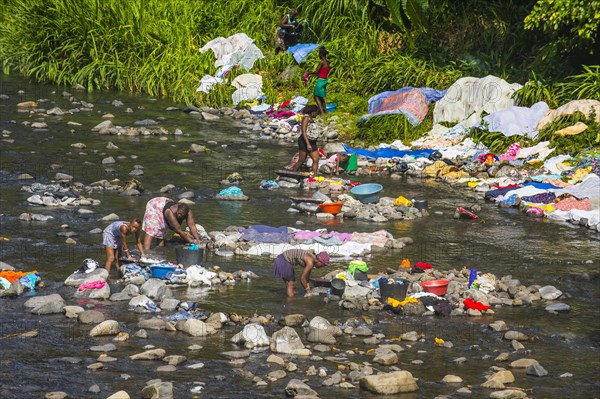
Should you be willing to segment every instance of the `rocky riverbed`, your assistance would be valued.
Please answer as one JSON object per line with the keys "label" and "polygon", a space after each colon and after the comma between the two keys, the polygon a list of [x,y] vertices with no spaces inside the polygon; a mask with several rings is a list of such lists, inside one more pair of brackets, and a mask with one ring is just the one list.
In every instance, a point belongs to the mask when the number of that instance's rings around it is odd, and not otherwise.
{"label": "rocky riverbed", "polygon": [[[259,181],[275,177],[273,171],[288,163],[296,148],[261,132],[245,135],[223,114],[181,116],[182,106],[155,99],[32,86],[8,80],[0,107],[11,116],[0,120],[2,132],[2,208],[0,240],[2,260],[21,271],[38,270],[42,279],[35,291],[13,289],[21,295],[1,299],[3,364],[12,369],[0,378],[0,397],[210,397],[287,396],[370,398],[387,389],[390,397],[425,397],[554,397],[561,395],[586,398],[597,389],[598,251],[596,233],[501,210],[475,195],[466,198],[462,190],[408,173],[389,177],[358,174],[356,181],[383,183],[383,197],[423,198],[429,201],[428,216],[377,222],[362,218],[319,219],[300,213],[288,212],[290,195],[305,196],[304,189],[259,190]],[[454,315],[444,317],[416,302],[395,306],[381,302],[376,289],[357,285],[338,298],[325,294],[286,301],[282,282],[271,277],[272,257],[238,254],[225,237],[234,233],[228,226],[250,226],[255,223],[315,230],[374,233],[385,228],[393,239],[387,249],[366,257],[371,274],[385,274],[410,281],[409,295],[416,295],[422,281],[443,278],[451,280],[447,297],[455,306]],[[211,286],[133,281],[112,281],[98,290],[110,291],[108,299],[92,298],[63,282],[87,258],[103,259],[99,233],[112,220],[142,216],[147,199],[164,194],[189,202],[212,242],[220,241],[201,263],[217,275]],[[49,206],[27,204],[33,193],[20,188],[36,184],[61,186],[40,191],[61,194],[72,192],[83,205]],[[221,181],[237,170],[245,179],[239,184],[250,200],[236,203],[215,200]],[[494,276],[494,291],[467,290],[466,271],[474,268]],[[431,262],[434,270],[415,274],[397,268],[402,259]],[[478,220],[453,219],[458,205],[477,210]],[[101,135],[91,130],[109,114],[114,134]],[[477,312],[464,308],[468,297],[491,309]],[[169,319],[183,310],[194,317],[185,320]],[[174,260],[173,246],[156,252]],[[37,107],[16,107],[16,103],[36,100]],[[160,125],[168,134],[146,133]],[[58,183],[57,172],[73,177]],[[125,187],[134,178],[144,187]],[[117,195],[129,188],[140,195]],[[248,281],[243,272],[258,275]],[[470,188],[467,180],[456,185]],[[333,265],[343,271],[343,261]]]}

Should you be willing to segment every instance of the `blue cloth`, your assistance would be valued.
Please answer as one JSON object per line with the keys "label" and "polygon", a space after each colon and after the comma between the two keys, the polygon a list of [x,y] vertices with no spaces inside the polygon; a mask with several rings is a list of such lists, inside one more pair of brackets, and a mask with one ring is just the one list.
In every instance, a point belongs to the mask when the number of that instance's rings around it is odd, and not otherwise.
{"label": "blue cloth", "polygon": [[38,274],[33,273],[29,273],[29,274],[19,278],[19,280],[22,284],[24,286],[30,290],[34,290],[35,288],[36,282],[38,278]]}
{"label": "blue cloth", "polygon": [[343,144],[346,152],[350,154],[355,154],[363,156],[370,159],[383,158],[402,158],[407,155],[416,158],[427,158],[433,153],[437,151],[433,149],[407,150],[398,150],[390,148],[382,148],[375,151],[371,151],[364,149],[355,149]]}
{"label": "blue cloth", "polygon": [[220,197],[231,197],[244,196],[243,192],[239,187],[235,186],[231,186],[227,188],[220,191],[218,195]]}
{"label": "blue cloth", "polygon": [[549,183],[532,182],[528,182],[523,184],[525,186],[532,186],[539,189],[560,189],[563,187],[556,186]]}
{"label": "blue cloth", "polygon": [[279,187],[278,183],[274,180],[262,180],[260,183],[260,188],[263,189],[275,189],[279,188]]}
{"label": "blue cloth", "polygon": [[276,227],[261,225],[254,225],[246,229],[242,232],[241,239],[248,241],[263,243],[290,243],[294,235],[288,233],[287,227],[283,226],[278,228]]}
{"label": "blue cloth", "polygon": [[204,316],[204,313],[200,312],[192,314],[184,310],[182,310],[169,316],[166,318],[170,321],[176,322],[181,320],[196,319],[200,318]]}
{"label": "blue cloth", "polygon": [[316,50],[319,46],[319,44],[309,43],[301,43],[287,48],[287,52],[291,53],[298,64],[303,63],[312,51]]}
{"label": "blue cloth", "polygon": [[495,189],[487,191],[484,195],[485,197],[490,198],[495,198],[499,196],[504,195],[509,192],[518,189],[522,187],[520,186],[518,187],[510,187]]}

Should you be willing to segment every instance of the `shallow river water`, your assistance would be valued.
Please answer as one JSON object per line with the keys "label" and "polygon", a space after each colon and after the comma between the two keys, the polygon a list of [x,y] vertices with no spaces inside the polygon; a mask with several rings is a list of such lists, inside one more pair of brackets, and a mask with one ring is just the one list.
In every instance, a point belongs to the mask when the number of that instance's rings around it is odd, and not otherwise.
{"label": "shallow river water", "polygon": [[[193,115],[166,110],[173,102],[113,92],[89,94],[51,86],[33,85],[20,78],[1,76],[0,93],[10,97],[0,101],[0,130],[8,130],[14,142],[0,141],[0,236],[9,238],[0,242],[0,259],[22,270],[37,269],[49,286],[38,294],[60,293],[69,304],[78,304],[61,282],[88,257],[105,260],[100,236],[88,232],[105,224],[97,220],[113,211],[124,220],[143,216],[146,202],[169,182],[179,188],[171,197],[190,189],[196,194],[192,208],[197,222],[210,231],[237,225],[263,224],[292,226],[300,219],[308,229],[324,227],[342,232],[387,230],[396,237],[413,237],[413,246],[367,259],[372,272],[398,267],[402,258],[427,261],[440,270],[465,267],[502,276],[511,274],[525,284],[554,285],[565,293],[572,311],[554,316],[544,310],[544,304],[496,309],[494,317],[402,317],[382,312],[368,314],[380,321],[370,328],[391,338],[412,330],[425,334],[426,341],[400,354],[399,366],[419,378],[419,392],[394,396],[400,398],[432,398],[439,395],[452,396],[458,387],[439,383],[445,374],[458,374],[473,391],[472,397],[489,397],[489,391],[480,388],[486,370],[493,365],[508,367],[493,360],[501,352],[512,352],[511,344],[486,326],[494,320],[504,320],[511,328],[539,338],[524,344],[530,355],[511,355],[511,360],[529,356],[539,361],[550,375],[536,378],[515,370],[515,387],[528,388],[531,398],[600,398],[600,237],[584,228],[528,218],[523,213],[481,202],[480,222],[453,220],[454,207],[475,202],[467,194],[435,181],[409,178],[398,180],[376,176],[358,180],[380,182],[384,187],[383,195],[428,199],[430,216],[414,221],[399,221],[378,225],[347,220],[320,221],[313,217],[288,213],[289,196],[302,194],[294,190],[265,191],[258,189],[259,180],[273,178],[273,171],[286,164],[295,151],[295,145],[241,135],[233,121],[224,119],[208,123]],[[297,360],[301,372],[260,388],[235,373],[220,351],[239,349],[228,340],[238,330],[226,329],[211,337],[200,339],[173,333],[149,331],[149,340],[131,340],[109,354],[120,359],[97,372],[86,369],[99,356],[88,347],[112,342],[110,337],[89,338],[88,329],[61,315],[33,316],[24,310],[27,293],[17,299],[0,299],[0,398],[40,398],[48,391],[65,391],[73,397],[105,397],[122,388],[136,398],[147,380],[158,378],[174,382],[176,398],[194,397],[189,388],[202,381],[206,388],[196,397],[282,397],[289,378],[303,378],[311,360]],[[321,297],[284,299],[283,283],[272,277],[272,260],[242,257],[222,259],[208,253],[206,265],[220,265],[225,271],[252,270],[261,277],[224,289],[195,289],[174,292],[178,298],[198,301],[206,311],[235,312],[242,315],[303,313],[341,321],[362,315],[359,311],[341,311],[335,303],[324,304]],[[80,215],[72,208],[42,208],[29,206],[20,186],[34,182],[47,183],[59,171],[73,175],[75,180],[88,184],[96,180],[118,178],[125,182],[134,165],[143,165],[145,174],[139,178],[146,189],[140,197],[122,197],[113,192],[95,193],[91,196],[102,201],[92,215]],[[152,117],[171,132],[178,127],[184,136],[148,137],[101,136],[90,130],[109,112],[115,115],[114,124],[131,125],[136,121]],[[155,371],[160,362],[135,362],[126,358],[148,344],[166,349],[168,354],[185,354],[189,361],[203,361],[206,367],[194,371],[180,366],[177,372],[161,375]],[[73,93],[76,98],[95,104],[94,111],[56,117],[17,111],[17,102],[44,99],[41,108],[74,108],[61,94],[64,89]],[[236,170],[246,177],[241,187],[251,200],[241,203],[214,200],[214,196],[221,188],[217,182]],[[149,317],[128,312],[125,303],[98,302],[95,307],[134,331],[138,319]],[[361,389],[346,390],[320,386],[320,379],[313,377],[308,383],[323,397],[368,398],[372,396]],[[264,377],[269,370],[264,361],[269,351],[251,356],[244,368]],[[187,154],[191,143],[205,144],[211,139],[218,143],[210,154]],[[55,216],[52,221],[28,223],[18,219],[23,211]],[[65,237],[56,236],[64,223],[77,233],[75,245],[65,245]],[[364,347],[360,339],[342,338],[336,347],[342,350]],[[49,128],[38,132],[22,123],[43,117]],[[4,338],[11,333],[39,329],[37,338]],[[454,349],[433,347],[434,336],[454,342]],[[128,158],[106,168],[101,164],[102,158],[123,155]],[[52,360],[68,356],[82,360],[78,365]],[[194,342],[205,346],[201,351],[190,353],[185,349]],[[333,373],[338,365],[325,361],[316,363]],[[34,175],[34,181],[17,181],[20,172]],[[86,392],[93,383],[101,387],[99,395]],[[78,151],[69,145],[83,141],[88,148]],[[355,355],[350,361],[370,361],[372,357]],[[108,140],[119,146],[119,150],[106,150]],[[463,355],[468,361],[458,365],[451,361]],[[174,160],[192,158],[192,164],[177,164]],[[110,104],[115,98],[126,104],[120,108]],[[174,247],[165,248],[166,254],[174,258]],[[60,170],[50,170],[50,164],[61,164]],[[410,364],[415,358],[425,361],[422,365]],[[558,378],[569,371],[571,378]]]}

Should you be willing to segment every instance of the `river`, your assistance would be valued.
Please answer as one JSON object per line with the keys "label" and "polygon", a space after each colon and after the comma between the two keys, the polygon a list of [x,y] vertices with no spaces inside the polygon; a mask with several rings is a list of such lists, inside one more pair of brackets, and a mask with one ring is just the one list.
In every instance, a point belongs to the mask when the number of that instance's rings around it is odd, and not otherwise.
{"label": "river", "polygon": [[[546,312],[542,303],[519,307],[495,309],[494,317],[401,317],[383,312],[369,315],[380,321],[371,328],[390,337],[412,330],[425,333],[426,340],[400,354],[399,368],[408,370],[419,379],[419,393],[395,396],[401,398],[432,398],[438,395],[451,395],[458,389],[439,382],[445,374],[458,374],[473,391],[473,397],[487,397],[489,392],[479,387],[489,366],[508,366],[493,360],[501,352],[512,352],[510,344],[486,326],[494,320],[504,320],[510,327],[540,339],[523,343],[531,353],[510,358],[533,357],[550,373],[547,377],[534,377],[515,370],[516,387],[532,388],[531,398],[588,398],[600,396],[600,239],[598,233],[576,226],[533,219],[513,209],[500,209],[490,203],[480,202],[479,222],[452,219],[455,207],[476,202],[466,194],[436,181],[411,178],[370,177],[357,180],[378,182],[384,186],[383,195],[428,199],[430,215],[421,219],[376,225],[357,221],[322,220],[288,212],[290,195],[301,194],[293,190],[265,191],[258,188],[259,181],[275,177],[273,171],[287,163],[295,151],[295,145],[241,135],[233,120],[202,121],[196,116],[164,109],[184,106],[167,100],[114,92],[88,93],[45,85],[31,84],[19,77],[0,75],[0,93],[10,97],[0,101],[0,130],[9,132],[0,143],[0,235],[9,239],[0,243],[0,259],[22,270],[37,269],[49,286],[37,294],[61,293],[69,304],[77,304],[62,282],[87,257],[105,261],[100,236],[88,232],[104,224],[97,219],[114,211],[123,220],[143,216],[145,205],[165,184],[175,184],[178,193],[191,189],[195,194],[193,209],[197,222],[209,231],[254,224],[294,226],[299,219],[308,228],[324,227],[342,232],[387,230],[396,237],[410,236],[415,243],[399,251],[371,257],[368,261],[371,272],[397,266],[403,258],[431,262],[435,269],[474,268],[500,276],[511,275],[525,284],[554,285],[565,293],[572,311],[555,315]],[[17,298],[0,300],[0,336],[33,329],[41,330],[37,338],[8,338],[0,340],[0,398],[38,398],[48,391],[65,391],[73,397],[104,397],[123,388],[135,397],[149,379],[160,378],[174,382],[176,398],[192,397],[194,382],[206,383],[200,397],[281,397],[288,378],[306,378],[302,372],[260,388],[236,374],[220,352],[238,348],[228,340],[238,330],[224,329],[214,336],[201,339],[165,332],[149,332],[150,339],[118,344],[117,362],[107,364],[102,372],[85,369],[98,355],[87,348],[112,341],[108,338],[88,338],[89,329],[61,315],[33,316],[22,306],[30,293]],[[198,301],[205,310],[249,315],[303,313],[342,321],[362,314],[339,309],[336,303],[325,304],[319,297],[285,300],[283,284],[271,276],[271,260],[240,257],[225,259],[207,253],[206,264],[221,266],[225,271],[252,270],[261,277],[226,289],[198,289],[175,292],[178,298]],[[144,175],[139,178],[146,189],[140,197],[123,197],[111,191],[92,194],[103,203],[91,208],[96,213],[82,216],[70,208],[35,208],[28,205],[21,186],[33,182],[48,183],[59,170],[86,184],[97,180],[119,178],[125,182],[134,165],[143,165]],[[91,130],[106,112],[115,114],[114,124],[131,125],[134,121],[153,118],[170,131],[180,128],[185,135],[158,137],[101,136]],[[149,343],[206,364],[200,371],[180,367],[176,373],[159,375],[153,362],[137,363],[126,358]],[[61,93],[65,90],[95,106],[92,111],[57,117],[18,111],[17,102],[44,99],[39,108],[74,108]],[[218,182],[234,171],[245,176],[241,187],[251,200],[243,202],[215,201],[214,196],[221,188]],[[148,317],[128,312],[125,304],[105,302],[94,307],[135,331],[137,319]],[[322,397],[371,398],[364,390],[322,387],[314,379],[310,384]],[[266,374],[265,353],[251,356],[244,367],[257,375]],[[18,220],[23,211],[55,216],[45,223]],[[57,236],[65,223],[76,234],[77,245],[65,245],[65,237]],[[219,144],[208,145],[214,153],[187,154],[191,143],[207,145],[212,139]],[[433,336],[454,342],[452,350],[433,347]],[[336,346],[345,351],[361,344],[345,336]],[[23,122],[33,122],[43,116],[49,128],[36,131]],[[195,342],[205,346],[201,351],[187,353],[186,347]],[[82,360],[77,364],[53,360],[67,355]],[[100,163],[108,155],[118,159],[108,168]],[[19,173],[31,173],[34,181],[18,181]],[[313,362],[301,359],[298,364],[303,372]],[[93,383],[102,389],[98,395],[87,391]],[[70,145],[81,141],[88,147],[80,151]],[[468,360],[458,366],[451,361],[463,355]],[[315,363],[335,372],[335,363]],[[355,356],[352,361],[370,361],[370,356]],[[189,158],[194,163],[178,164],[174,160]],[[106,150],[109,140],[120,149]],[[411,364],[412,359],[423,359],[423,365]],[[111,104],[112,100],[123,101],[122,108]],[[175,255],[172,247],[165,250],[168,256]],[[59,164],[61,168],[51,171],[50,164]],[[558,378],[569,371],[574,377]]]}

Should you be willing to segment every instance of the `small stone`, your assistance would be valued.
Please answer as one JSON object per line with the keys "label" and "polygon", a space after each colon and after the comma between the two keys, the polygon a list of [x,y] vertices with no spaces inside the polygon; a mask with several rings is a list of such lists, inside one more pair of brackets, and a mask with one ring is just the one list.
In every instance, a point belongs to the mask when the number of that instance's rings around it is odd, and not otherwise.
{"label": "small stone", "polygon": [[529,338],[526,334],[518,331],[514,331],[510,330],[512,331],[507,331],[504,335],[504,339],[508,340],[512,340],[523,341],[530,339]]}
{"label": "small stone", "polygon": [[490,396],[491,399],[522,399],[527,397],[527,394],[523,391],[507,389],[508,390],[496,391],[491,393]]}
{"label": "small stone", "polygon": [[447,374],[442,380],[442,382],[450,384],[455,383],[462,383],[463,381],[464,380],[460,377],[455,375]]}

